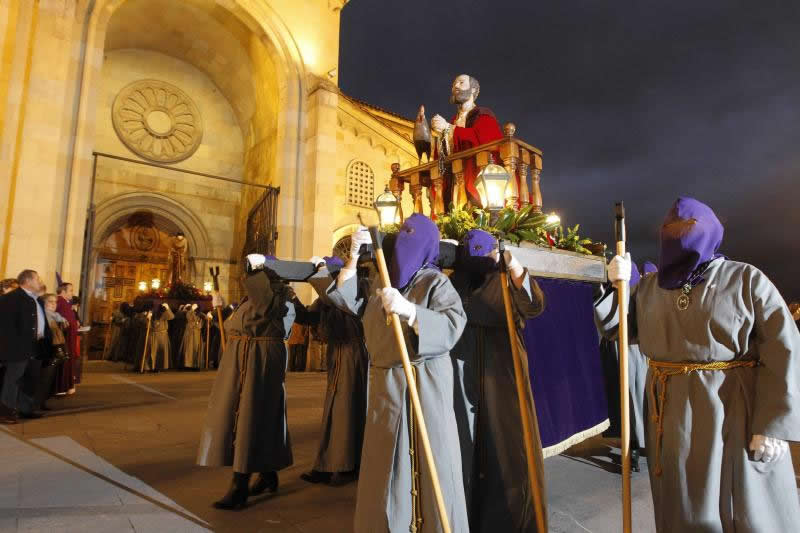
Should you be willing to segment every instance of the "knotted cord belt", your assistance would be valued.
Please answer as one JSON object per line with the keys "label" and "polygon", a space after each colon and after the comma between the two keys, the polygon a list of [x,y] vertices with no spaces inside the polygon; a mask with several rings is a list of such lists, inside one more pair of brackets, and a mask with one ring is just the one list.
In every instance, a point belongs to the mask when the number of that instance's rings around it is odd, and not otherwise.
{"label": "knotted cord belt", "polygon": [[240,340],[237,349],[237,361],[240,354],[243,354],[240,364],[240,375],[238,393],[236,397],[234,409],[234,419],[232,441],[232,447],[235,452],[235,447],[238,425],[240,403],[247,372],[250,343],[254,341],[272,341],[283,342],[284,338],[275,336],[261,336],[233,335],[228,337],[229,340]]}
{"label": "knotted cord belt", "polygon": [[[655,361],[650,359],[647,364],[652,370],[653,374],[649,394],[649,404],[653,410],[653,420],[656,425],[655,461],[654,474],[659,477],[663,471],[661,463],[661,446],[662,442],[664,413],[668,380],[671,376],[688,374],[697,371],[721,371],[743,367],[755,367],[759,363],[755,360],[714,361],[710,363],[676,362]],[[659,384],[661,386],[658,396],[658,401],[656,404],[656,389]]]}
{"label": "knotted cord belt", "polygon": [[[422,515],[422,506],[421,483],[419,465],[417,430],[416,425],[416,419],[413,408],[410,401],[410,393],[407,405],[409,416],[409,451],[411,466],[411,472],[412,520],[409,529],[410,533],[421,533],[423,520]],[[412,366],[412,371],[416,383],[417,371],[416,367]]]}

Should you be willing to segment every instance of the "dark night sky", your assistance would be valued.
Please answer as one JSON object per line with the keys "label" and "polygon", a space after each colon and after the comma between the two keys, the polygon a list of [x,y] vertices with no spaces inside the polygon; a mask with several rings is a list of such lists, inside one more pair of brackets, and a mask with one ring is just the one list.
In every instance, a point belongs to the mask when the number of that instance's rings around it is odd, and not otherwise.
{"label": "dark night sky", "polygon": [[550,0],[546,1],[354,0],[341,13],[340,86],[350,95],[412,118],[421,103],[430,119],[437,112],[449,119],[454,111],[448,100],[451,79],[461,72],[474,75],[481,82],[480,104],[492,108],[502,122],[516,122],[518,136],[543,150],[542,188],[545,211],[557,211],[568,226],[580,222],[582,233],[610,244],[613,239],[613,203],[624,199],[628,216],[629,246],[636,261],[657,260],[657,231],[664,214],[678,195],[691,195],[711,205],[727,229],[722,251],[731,258],[751,263],[765,271],[789,300],[800,299],[800,279],[797,275],[800,186],[800,3],[794,2],[707,0],[688,2]]}

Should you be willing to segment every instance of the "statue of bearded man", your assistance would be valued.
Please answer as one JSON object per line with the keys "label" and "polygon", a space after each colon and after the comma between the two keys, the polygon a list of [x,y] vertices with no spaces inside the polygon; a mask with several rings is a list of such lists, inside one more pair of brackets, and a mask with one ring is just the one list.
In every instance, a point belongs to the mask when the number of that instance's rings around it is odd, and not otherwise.
{"label": "statue of bearded man", "polygon": [[183,233],[179,231],[172,237],[169,255],[169,276],[170,284],[174,285],[182,280],[187,271],[188,243]]}
{"label": "statue of bearded man", "polygon": [[[461,74],[455,78],[452,84],[450,102],[458,107],[456,114],[449,122],[437,114],[431,120],[431,129],[443,136],[446,144],[446,155],[454,154],[504,137],[499,123],[491,109],[475,105],[480,91],[478,80],[467,74]],[[464,167],[464,179],[468,202],[477,207],[481,206],[479,195],[475,185],[477,170],[475,163],[472,159],[466,159]],[[445,176],[444,191],[444,205],[446,210],[452,201],[452,176]],[[495,156],[495,161],[499,162],[499,152]],[[463,203],[460,198],[458,203]]]}

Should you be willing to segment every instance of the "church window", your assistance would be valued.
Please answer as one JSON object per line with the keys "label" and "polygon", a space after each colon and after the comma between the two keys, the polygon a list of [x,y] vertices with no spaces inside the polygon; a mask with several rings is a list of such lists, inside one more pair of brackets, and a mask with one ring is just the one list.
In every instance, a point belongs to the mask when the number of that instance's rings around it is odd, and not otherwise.
{"label": "church window", "polygon": [[372,208],[375,199],[374,178],[374,173],[370,166],[364,162],[356,160],[350,163],[347,172],[347,204],[359,207]]}

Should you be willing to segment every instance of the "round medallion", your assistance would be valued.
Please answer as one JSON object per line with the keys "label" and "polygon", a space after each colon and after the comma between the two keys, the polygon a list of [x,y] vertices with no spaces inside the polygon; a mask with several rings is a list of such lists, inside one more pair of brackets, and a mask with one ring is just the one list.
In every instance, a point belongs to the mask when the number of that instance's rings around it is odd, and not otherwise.
{"label": "round medallion", "polygon": [[158,233],[154,227],[148,226],[138,226],[131,229],[131,246],[137,250],[146,252],[155,249],[158,244]]}
{"label": "round medallion", "polygon": [[187,158],[195,152],[202,139],[202,123],[199,110],[193,101],[182,91],[176,87],[158,80],[140,80],[125,87],[116,97],[112,111],[112,117],[114,128],[122,142],[137,155],[149,160],[162,163],[178,162]]}
{"label": "round medallion", "polygon": [[690,299],[688,295],[684,294],[682,294],[678,297],[677,302],[677,306],[679,310],[684,311],[688,308],[690,303]]}

